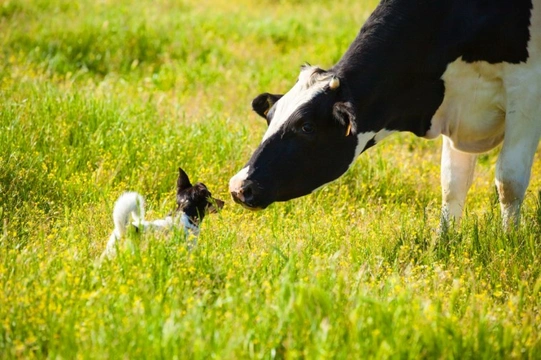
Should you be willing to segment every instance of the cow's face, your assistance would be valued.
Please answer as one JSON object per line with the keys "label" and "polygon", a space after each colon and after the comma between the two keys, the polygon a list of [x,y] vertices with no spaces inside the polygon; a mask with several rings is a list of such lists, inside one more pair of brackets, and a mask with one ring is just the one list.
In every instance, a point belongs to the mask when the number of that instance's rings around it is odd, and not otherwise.
{"label": "cow's face", "polygon": [[283,96],[264,93],[253,100],[252,105],[257,113],[266,119],[269,125],[261,143],[243,169],[230,180],[230,191],[235,201],[250,209],[262,209],[276,201],[284,201],[308,194],[323,185],[337,178],[345,172],[356,157],[373,139],[374,133],[368,136],[357,136],[355,110],[348,96],[347,88],[341,85],[339,79],[330,73],[314,67],[304,67],[295,86]]}

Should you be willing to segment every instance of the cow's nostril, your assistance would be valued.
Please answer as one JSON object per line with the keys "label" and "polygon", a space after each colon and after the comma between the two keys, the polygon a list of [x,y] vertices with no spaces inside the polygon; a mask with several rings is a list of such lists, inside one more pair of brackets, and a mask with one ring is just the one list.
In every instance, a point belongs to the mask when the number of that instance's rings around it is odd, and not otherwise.
{"label": "cow's nostril", "polygon": [[243,195],[242,190],[238,190],[240,191],[231,191],[231,195],[232,195],[234,201],[238,203],[244,203],[245,200]]}
{"label": "cow's nostril", "polygon": [[253,198],[253,191],[251,185],[253,184],[248,184],[242,188],[241,191],[243,195],[244,199],[244,202],[251,202],[251,201]]}
{"label": "cow's nostril", "polygon": [[248,180],[243,182],[236,188],[231,190],[231,194],[234,200],[239,203],[250,206],[254,199],[254,188],[255,184],[252,181]]}

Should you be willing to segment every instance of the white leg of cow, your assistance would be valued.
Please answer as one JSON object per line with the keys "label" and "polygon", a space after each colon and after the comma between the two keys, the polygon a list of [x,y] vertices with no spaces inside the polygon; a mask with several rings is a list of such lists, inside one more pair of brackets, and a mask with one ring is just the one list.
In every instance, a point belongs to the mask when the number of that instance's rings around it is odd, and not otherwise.
{"label": "white leg of cow", "polygon": [[[541,111],[541,90],[537,87],[541,80],[541,73],[533,72],[526,68],[522,71],[515,65],[509,65],[505,80],[507,100],[505,135],[502,148],[497,162],[496,173],[496,185],[498,190],[504,228],[508,228],[518,224],[521,205],[530,180],[532,163],[541,135],[541,122],[539,118]],[[536,66],[532,62],[532,67]]]}
{"label": "white leg of cow", "polygon": [[[498,159],[496,171],[496,184],[499,196],[503,225],[506,230],[511,226],[515,226],[519,223],[520,209],[525,193],[529,183],[532,163],[536,145],[535,147],[531,141],[529,146],[523,143],[515,144],[510,145],[510,142],[504,141],[504,145],[501,153]],[[506,133],[506,141],[508,135]]]}
{"label": "white leg of cow", "polygon": [[467,193],[472,183],[477,155],[466,153],[455,150],[452,146],[451,140],[443,135],[443,140],[441,166],[442,206],[441,229],[445,229],[451,221],[459,221],[461,217],[466,198]]}
{"label": "white leg of cow", "polygon": [[541,129],[539,125],[537,127],[521,126],[515,122],[509,120],[509,113],[508,116],[505,137],[502,149],[497,162],[496,173],[496,184],[499,196],[503,225],[506,230],[511,226],[515,226],[519,223],[520,209],[527,188],[530,180],[531,169],[534,157],[540,137]]}

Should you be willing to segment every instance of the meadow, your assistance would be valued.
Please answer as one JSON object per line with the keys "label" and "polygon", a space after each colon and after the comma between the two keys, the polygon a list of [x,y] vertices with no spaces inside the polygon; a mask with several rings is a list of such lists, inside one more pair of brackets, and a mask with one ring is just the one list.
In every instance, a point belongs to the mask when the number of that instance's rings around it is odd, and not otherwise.
{"label": "meadow", "polygon": [[[124,0],[3,0],[0,9],[0,359],[62,358],[67,359],[301,359],[484,359],[541,358],[541,163],[536,159],[519,229],[503,233],[493,181],[497,151],[480,156],[463,223],[444,234],[438,233],[440,199],[439,166],[441,139],[429,142],[407,134],[395,135],[362,155],[344,176],[307,197],[273,205],[263,212],[249,212],[230,201],[228,179],[240,170],[260,141],[267,125],[251,111],[250,101],[261,92],[286,92],[293,84],[304,61],[330,68],[341,56],[375,6],[376,1],[242,0],[143,0],[135,2]],[[194,181],[204,181],[216,197],[227,201],[221,213],[205,217],[198,246],[190,252],[181,236],[130,235],[131,246],[112,261],[98,261],[113,226],[111,215],[114,201],[125,190],[136,190],[147,198],[147,219],[158,218],[173,209],[177,166],[182,166]]]}

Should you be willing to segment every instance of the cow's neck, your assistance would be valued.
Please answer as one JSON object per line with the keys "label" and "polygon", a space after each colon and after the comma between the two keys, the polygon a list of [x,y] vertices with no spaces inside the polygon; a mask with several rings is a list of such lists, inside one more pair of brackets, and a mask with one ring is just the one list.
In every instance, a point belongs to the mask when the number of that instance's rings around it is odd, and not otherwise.
{"label": "cow's neck", "polygon": [[[430,127],[430,120],[443,100],[444,88],[441,78],[449,59],[432,58],[428,53],[432,51],[434,32],[442,21],[443,11],[430,11],[437,8],[441,9],[441,5],[428,4],[412,6],[411,1],[407,1],[407,6],[399,6],[400,1],[388,2],[381,3],[366,22],[357,37],[339,62],[333,68],[346,82],[358,112],[358,131],[377,131],[382,129],[414,132],[417,136],[423,136]],[[424,14],[432,12],[436,15],[428,18],[422,18]]]}
{"label": "cow's neck", "polygon": [[[529,35],[528,29],[519,26],[528,23],[531,0],[494,0],[495,4],[473,0],[449,0],[427,1],[393,0],[395,1],[382,1],[367,21],[345,54],[332,70],[343,79],[357,108],[358,131],[378,131],[382,129],[414,132],[417,136],[424,136],[430,127],[431,119],[443,101],[445,89],[442,77],[448,64],[461,57],[467,61],[510,62],[524,61],[528,55],[524,53]],[[496,43],[485,34],[489,34],[495,29],[486,27],[502,20],[504,16],[507,24],[514,24],[505,30],[513,33],[501,36]],[[480,18],[491,20],[481,23]]]}

